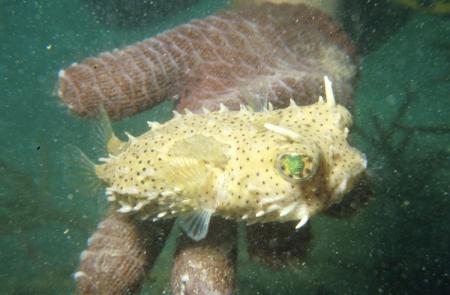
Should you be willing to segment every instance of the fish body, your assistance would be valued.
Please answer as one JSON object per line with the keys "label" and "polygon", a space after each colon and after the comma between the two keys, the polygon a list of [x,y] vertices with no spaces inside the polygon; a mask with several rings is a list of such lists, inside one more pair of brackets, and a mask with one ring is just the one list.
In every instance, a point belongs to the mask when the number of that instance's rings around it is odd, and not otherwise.
{"label": "fish body", "polygon": [[118,211],[125,213],[133,212],[145,218],[161,219],[182,216],[181,224],[189,236],[197,240],[206,236],[210,215],[216,215],[237,220],[244,220],[248,223],[298,221],[297,227],[301,226],[313,215],[340,201],[345,193],[351,189],[366,168],[366,161],[363,154],[348,144],[347,137],[352,120],[349,112],[342,106],[335,104],[329,81],[326,102],[321,97],[317,103],[307,106],[298,106],[293,103],[285,109],[254,112],[244,107],[239,111],[229,111],[224,107],[218,112],[206,112],[202,114],[179,114],[164,124],[150,123],[151,129],[138,137],[129,136],[129,140],[103,163],[95,167],[96,174],[107,186],[108,199],[118,205]]}

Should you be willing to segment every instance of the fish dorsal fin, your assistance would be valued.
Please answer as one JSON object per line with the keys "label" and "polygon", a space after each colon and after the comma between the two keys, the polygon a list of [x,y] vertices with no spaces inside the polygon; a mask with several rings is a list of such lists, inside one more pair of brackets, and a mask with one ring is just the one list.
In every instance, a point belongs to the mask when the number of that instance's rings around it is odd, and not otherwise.
{"label": "fish dorsal fin", "polygon": [[105,146],[108,153],[114,155],[118,155],[122,150],[126,143],[120,140],[115,134],[113,130],[112,126],[105,108],[101,106],[98,113],[95,127],[97,136],[97,140],[100,146]]}
{"label": "fish dorsal fin", "polygon": [[221,142],[210,136],[198,135],[194,135],[175,142],[169,151],[169,155],[177,157],[184,157],[191,158],[204,161],[212,164],[218,167],[223,167],[228,162],[229,158],[229,152],[230,146],[222,142]]}
{"label": "fish dorsal fin", "polygon": [[181,216],[179,220],[180,225],[185,233],[192,239],[196,241],[202,240],[207,234],[211,217],[213,213],[213,210],[205,209],[201,209],[192,212],[184,216]]}

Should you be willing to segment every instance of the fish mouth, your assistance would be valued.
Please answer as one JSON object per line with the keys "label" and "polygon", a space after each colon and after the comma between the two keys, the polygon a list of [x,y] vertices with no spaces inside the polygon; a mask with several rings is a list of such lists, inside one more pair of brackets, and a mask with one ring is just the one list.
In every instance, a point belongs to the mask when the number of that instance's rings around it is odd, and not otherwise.
{"label": "fish mouth", "polygon": [[324,211],[325,214],[329,216],[339,218],[343,218],[350,217],[354,215],[362,208],[368,205],[369,201],[373,198],[373,192],[371,183],[367,173],[363,173],[360,177],[358,181],[349,192],[345,194],[342,200],[338,203],[333,204]]}

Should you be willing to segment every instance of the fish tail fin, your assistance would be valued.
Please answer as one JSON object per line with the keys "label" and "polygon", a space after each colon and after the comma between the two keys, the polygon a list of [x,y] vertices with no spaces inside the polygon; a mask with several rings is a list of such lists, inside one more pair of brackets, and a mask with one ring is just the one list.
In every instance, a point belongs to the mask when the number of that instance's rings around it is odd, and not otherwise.
{"label": "fish tail fin", "polygon": [[102,181],[98,177],[96,173],[96,165],[78,148],[72,145],[68,145],[64,147],[64,181],[69,190],[75,193],[79,193],[91,195],[96,195],[103,186]]}
{"label": "fish tail fin", "polygon": [[96,136],[97,146],[104,146],[108,154],[116,155],[120,153],[125,143],[118,138],[114,132],[110,121],[107,113],[103,106],[100,106],[98,114],[95,123],[95,130]]}

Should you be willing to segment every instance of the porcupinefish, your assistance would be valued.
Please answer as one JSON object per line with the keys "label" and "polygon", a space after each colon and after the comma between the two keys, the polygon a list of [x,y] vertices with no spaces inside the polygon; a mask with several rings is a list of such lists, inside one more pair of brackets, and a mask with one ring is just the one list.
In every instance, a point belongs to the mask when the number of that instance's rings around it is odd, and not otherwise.
{"label": "porcupinefish", "polygon": [[188,111],[183,115],[176,113],[174,118],[163,124],[149,122],[151,130],[137,137],[128,134],[129,140],[123,143],[106,127],[109,157],[100,159],[103,163],[93,166],[97,178],[107,186],[106,193],[108,200],[115,204],[119,212],[138,215],[143,218],[157,219],[179,217],[181,226],[191,239],[200,240],[206,236],[211,216],[216,215],[249,223],[297,221],[296,229],[305,224],[311,216],[340,201],[345,194],[356,184],[366,168],[366,157],[348,144],[347,138],[352,121],[349,111],[335,102],[330,81],[325,77],[325,100],[320,96],[317,103],[307,106],[298,106],[292,101],[288,108],[275,110],[271,107],[261,112],[255,112],[244,106],[238,111],[228,111],[223,105],[218,113],[205,110],[203,114],[194,114]]}

